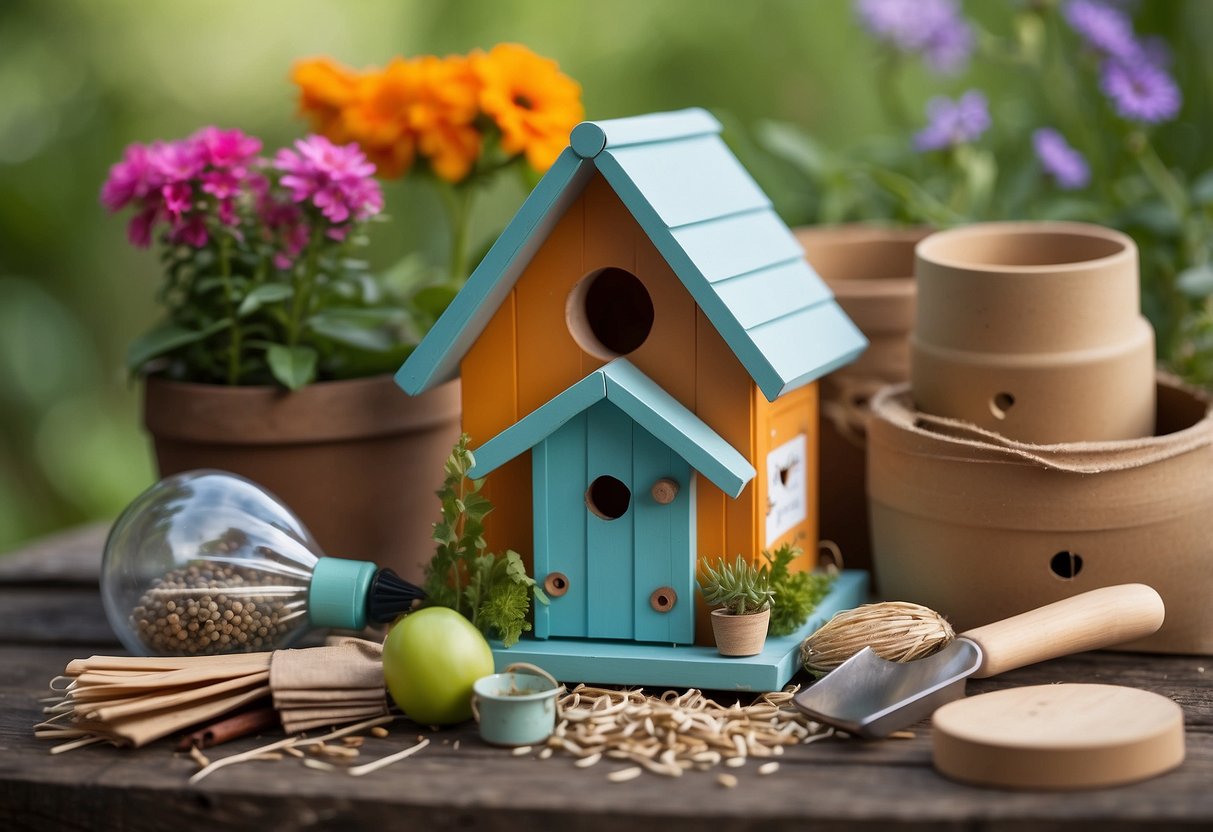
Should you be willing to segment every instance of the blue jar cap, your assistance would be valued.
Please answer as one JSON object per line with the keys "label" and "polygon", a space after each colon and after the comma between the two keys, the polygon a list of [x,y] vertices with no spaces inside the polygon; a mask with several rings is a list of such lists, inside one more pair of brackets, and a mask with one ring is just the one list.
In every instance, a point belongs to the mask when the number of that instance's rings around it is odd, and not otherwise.
{"label": "blue jar cap", "polygon": [[377,569],[375,563],[330,557],[322,557],[317,561],[309,591],[308,606],[311,623],[317,628],[335,628],[361,630],[367,625],[367,600],[370,588]]}

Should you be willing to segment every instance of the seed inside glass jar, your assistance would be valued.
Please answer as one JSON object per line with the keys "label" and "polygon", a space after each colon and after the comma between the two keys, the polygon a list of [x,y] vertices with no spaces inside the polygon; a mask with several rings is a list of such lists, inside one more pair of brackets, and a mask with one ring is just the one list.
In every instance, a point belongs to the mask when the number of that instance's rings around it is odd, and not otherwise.
{"label": "seed inside glass jar", "polygon": [[204,562],[174,569],[154,581],[142,595],[131,614],[132,624],[140,639],[152,653],[174,655],[202,655],[274,649],[287,633],[299,625],[296,619],[304,614],[305,583],[299,580],[231,564]]}

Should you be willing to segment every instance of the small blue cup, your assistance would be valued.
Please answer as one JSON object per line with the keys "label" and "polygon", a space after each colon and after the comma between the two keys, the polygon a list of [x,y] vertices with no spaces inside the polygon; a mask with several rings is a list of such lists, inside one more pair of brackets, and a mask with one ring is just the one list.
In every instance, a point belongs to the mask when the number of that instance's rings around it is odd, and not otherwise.
{"label": "small blue cup", "polygon": [[516,663],[508,666],[505,671],[480,678],[473,685],[472,705],[482,739],[492,745],[512,747],[536,744],[545,741],[554,731],[558,709],[557,700],[563,688],[553,676],[537,666],[525,663]]}

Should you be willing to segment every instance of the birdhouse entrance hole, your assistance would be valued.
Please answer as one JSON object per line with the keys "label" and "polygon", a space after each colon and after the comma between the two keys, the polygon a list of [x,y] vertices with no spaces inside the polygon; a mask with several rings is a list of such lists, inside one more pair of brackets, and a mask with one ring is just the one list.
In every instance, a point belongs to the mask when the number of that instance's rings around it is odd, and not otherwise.
{"label": "birdhouse entrance hole", "polygon": [[570,332],[582,349],[596,357],[608,360],[630,353],[642,345],[650,334],[654,320],[654,309],[651,297],[644,285],[634,274],[618,267],[608,267],[591,273],[580,281],[570,294],[566,308],[566,319]]}
{"label": "birdhouse entrance hole", "polygon": [[622,517],[627,511],[630,503],[631,493],[627,485],[617,478],[607,475],[595,478],[586,493],[585,499],[587,507],[596,515],[605,520],[613,520]]}

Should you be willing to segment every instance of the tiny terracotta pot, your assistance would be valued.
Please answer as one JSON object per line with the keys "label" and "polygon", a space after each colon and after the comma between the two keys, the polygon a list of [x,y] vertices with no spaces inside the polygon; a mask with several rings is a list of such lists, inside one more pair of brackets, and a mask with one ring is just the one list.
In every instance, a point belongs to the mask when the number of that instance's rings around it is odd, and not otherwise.
{"label": "tiny terracotta pot", "polygon": [[388,375],[365,379],[319,382],[291,393],[276,387],[239,387],[177,382],[151,377],[145,381],[144,422],[152,437],[160,477],[202,467],[241,474],[272,492],[298,515],[327,554],[376,562],[417,583],[434,551],[431,525],[440,518],[436,490],[442,485],[444,464],[459,436],[460,396],[457,380],[417,397],[408,397]]}
{"label": "tiny terracotta pot", "polygon": [[739,657],[752,656],[761,653],[764,647],[769,623],[770,611],[769,607],[757,613],[738,615],[731,614],[723,609],[712,610],[711,617],[714,638],[720,654],[727,657]]}
{"label": "tiny terracotta pot", "polygon": [[796,228],[795,235],[805,250],[806,259],[832,290],[840,306],[868,338],[870,347],[854,362],[823,378],[820,384],[820,470],[824,473],[820,495],[820,537],[836,542],[848,568],[872,569],[866,490],[865,439],[870,397],[884,384],[908,381],[910,366],[910,334],[915,321],[916,289],[913,275],[916,244],[931,232],[926,228],[899,228],[869,224]]}
{"label": "tiny terracotta pot", "polygon": [[1152,436],[1154,423],[1154,332],[1140,313],[1137,248],[1129,237],[1111,229],[1080,223],[1017,222],[979,224],[936,233],[918,243],[916,270],[919,303],[912,343],[912,382],[915,405],[923,412],[967,421],[1012,439],[1038,444],[1131,439]]}
{"label": "tiny terracotta pot", "polygon": [[1208,394],[1161,376],[1157,383],[1157,436],[1130,440],[1052,445],[1019,443],[964,422],[924,414],[914,409],[907,385],[890,386],[876,396],[869,428],[869,482],[874,554],[883,596],[909,599],[943,613],[960,632],[1092,589],[1124,583],[1143,583],[1156,589],[1166,605],[1166,620],[1155,634],[1117,649],[1196,654],[1213,654],[1213,555],[1209,530],[1213,509],[1213,403]]}

